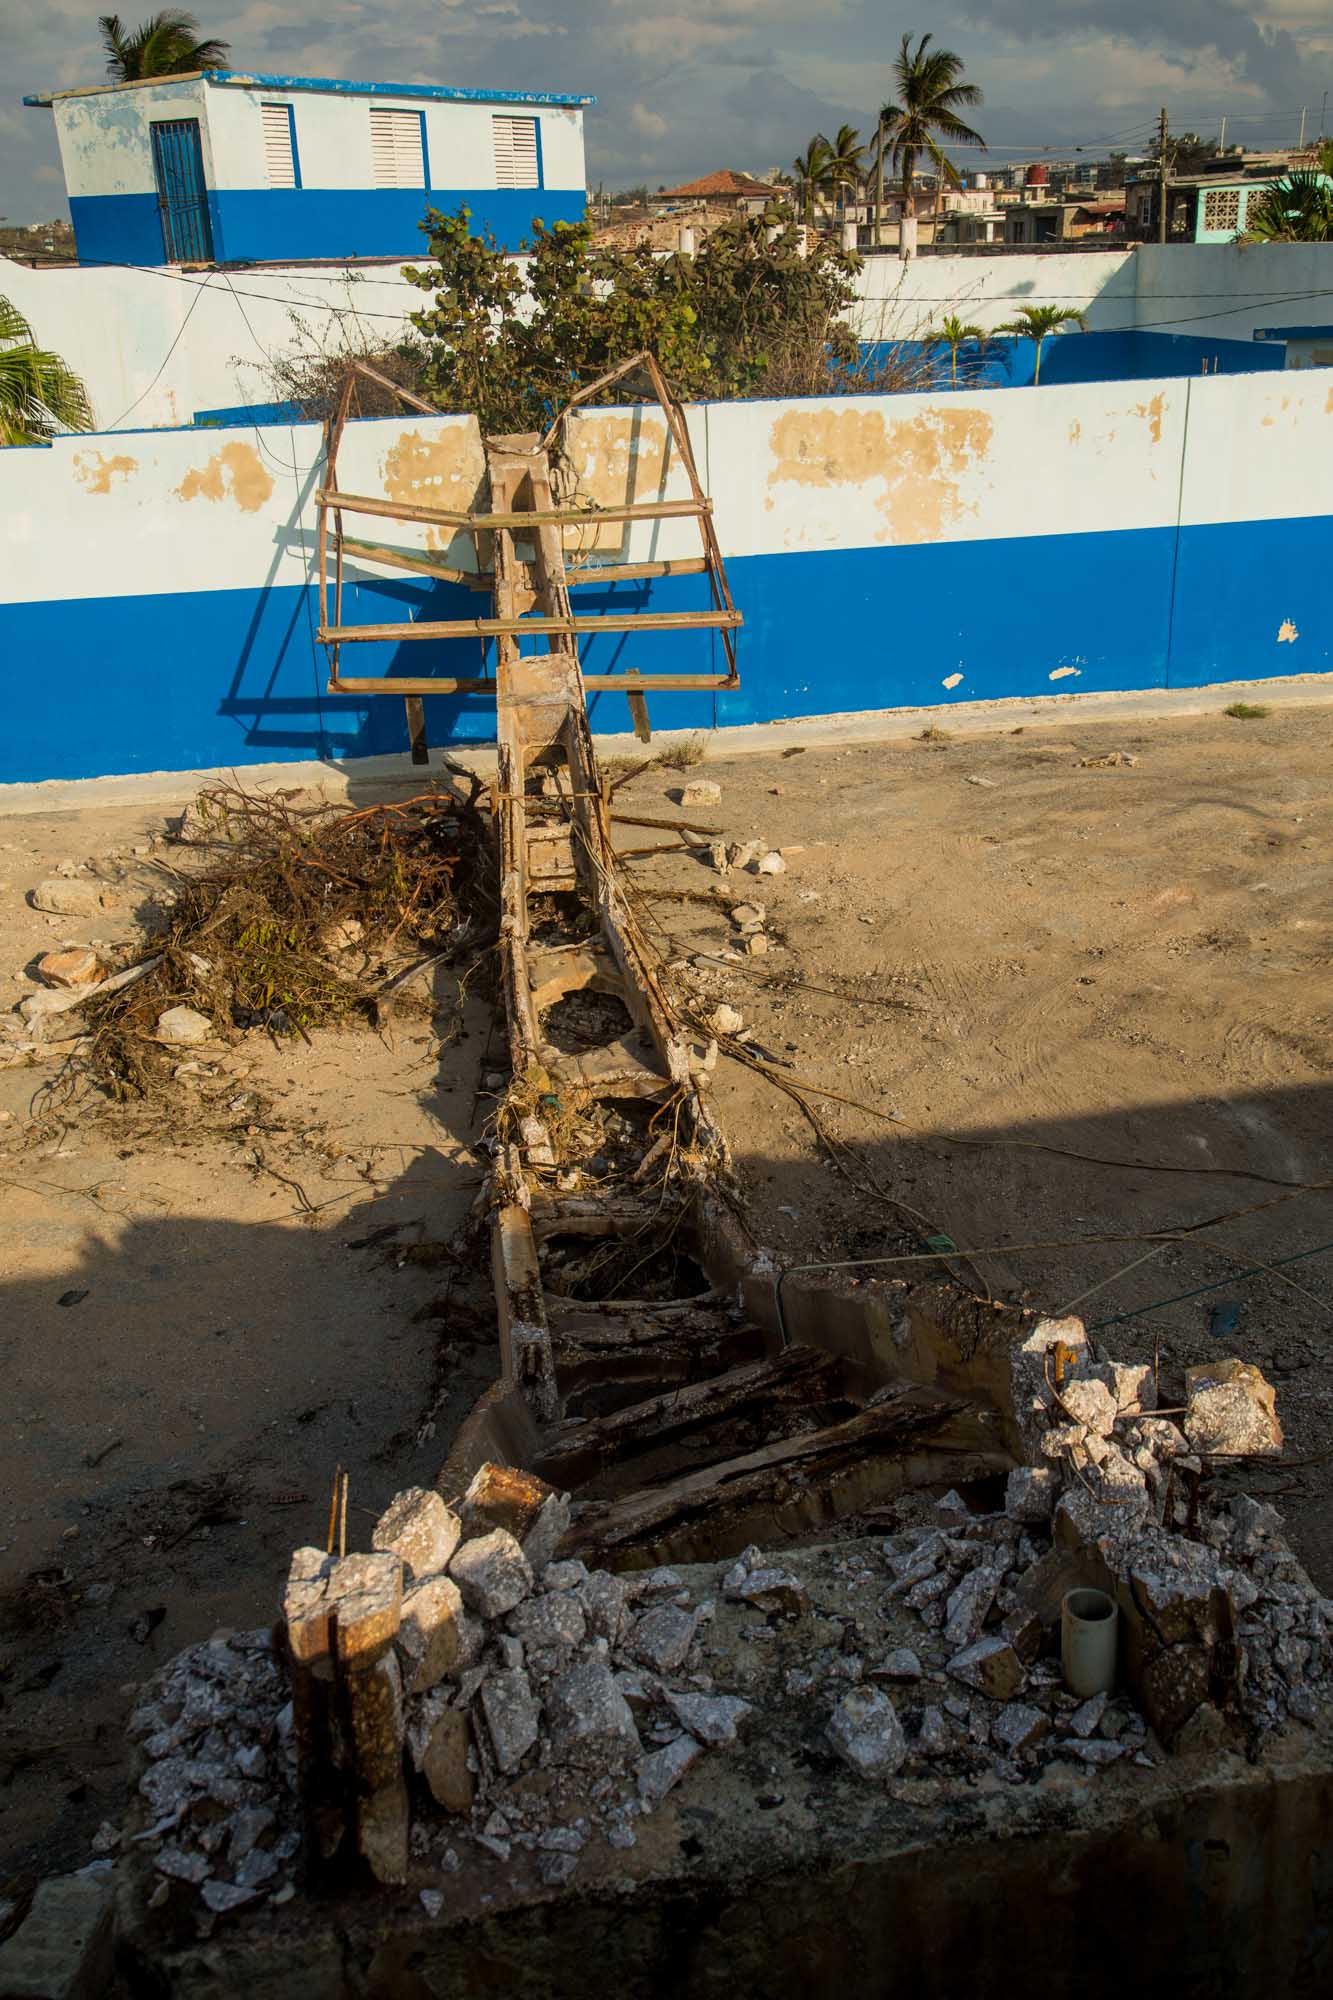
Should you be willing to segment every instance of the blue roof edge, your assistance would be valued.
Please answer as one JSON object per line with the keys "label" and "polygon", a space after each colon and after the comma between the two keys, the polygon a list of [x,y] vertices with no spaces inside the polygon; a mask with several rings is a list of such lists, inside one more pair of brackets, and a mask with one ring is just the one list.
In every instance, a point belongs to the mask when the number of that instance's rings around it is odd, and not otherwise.
{"label": "blue roof edge", "polygon": [[[254,72],[207,70],[177,79],[167,76],[143,80],[160,86],[201,79],[209,84],[244,88],[426,98],[461,102],[537,104],[580,108],[595,105],[595,95],[519,90],[506,90],[279,75]],[[110,82],[102,86],[88,86],[68,91],[24,96],[23,105],[49,109],[57,97],[88,95],[119,89],[125,86]]]}

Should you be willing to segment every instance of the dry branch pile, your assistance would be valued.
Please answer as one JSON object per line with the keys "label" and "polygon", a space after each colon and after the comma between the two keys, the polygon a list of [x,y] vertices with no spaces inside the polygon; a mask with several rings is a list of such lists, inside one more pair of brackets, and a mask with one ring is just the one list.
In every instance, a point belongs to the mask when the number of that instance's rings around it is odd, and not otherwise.
{"label": "dry branch pile", "polygon": [[175,889],[165,900],[163,933],[136,955],[152,968],[137,982],[84,1004],[88,1031],[61,1076],[62,1089],[91,1084],[119,1100],[156,1094],[169,1087],[182,1049],[161,1035],[163,1013],[184,1006],[207,1018],[214,1035],[228,1040],[247,1028],[303,1037],[314,1027],[379,1024],[386,996],[423,958],[455,958],[475,941],[474,914],[483,893],[485,841],[475,800],[435,790],[406,801],[348,811],[343,805],[298,805],[283,797],[222,785],[203,791],[184,817],[179,838],[203,864],[172,871]]}

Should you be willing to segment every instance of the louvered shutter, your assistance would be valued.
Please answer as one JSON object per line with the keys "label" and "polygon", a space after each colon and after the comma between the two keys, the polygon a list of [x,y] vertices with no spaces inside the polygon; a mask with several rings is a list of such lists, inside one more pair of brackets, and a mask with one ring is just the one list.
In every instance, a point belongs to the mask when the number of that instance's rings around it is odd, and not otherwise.
{"label": "louvered shutter", "polygon": [[536,118],[493,117],[493,130],[497,188],[535,188],[539,186],[537,128]]}
{"label": "louvered shutter", "polygon": [[371,107],[370,116],[373,179],[375,185],[389,187],[425,187],[421,116],[419,112]]}
{"label": "louvered shutter", "polygon": [[290,113],[287,105],[266,103],[261,106],[264,155],[268,185],[275,188],[294,188],[296,184]]}

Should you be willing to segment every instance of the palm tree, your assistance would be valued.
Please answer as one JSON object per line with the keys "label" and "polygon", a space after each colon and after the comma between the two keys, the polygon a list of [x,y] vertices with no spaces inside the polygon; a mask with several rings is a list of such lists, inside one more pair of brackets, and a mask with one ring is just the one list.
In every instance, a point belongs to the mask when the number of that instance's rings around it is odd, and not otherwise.
{"label": "palm tree", "polygon": [[805,153],[792,162],[792,172],[799,216],[807,223],[813,223],[815,196],[822,185],[828,157],[828,141],[820,135],[816,135],[808,143]]}
{"label": "palm tree", "polygon": [[861,180],[866,149],[856,129],[844,122],[831,142],[821,133],[816,138],[825,147],[825,158],[820,181],[821,189],[831,191],[840,210],[845,204],[848,190],[855,190]]}
{"label": "palm tree", "polygon": [[85,431],[92,427],[92,415],[83,384],[56,353],[38,348],[30,325],[12,301],[0,295],[0,447],[37,443],[63,430]]}
{"label": "palm tree", "polygon": [[877,203],[882,201],[885,154],[889,157],[891,171],[900,177],[904,214],[915,214],[913,187],[919,156],[928,155],[938,180],[958,187],[960,175],[943,150],[940,138],[984,148],[984,140],[958,113],[984,102],[981,88],[962,81],[963,59],[951,50],[931,49],[932,35],[922,34],[913,50],[911,34],[905,33],[893,64],[898,101],[885,105],[880,113],[876,163]]}
{"label": "palm tree", "polygon": [[192,72],[224,66],[231,45],[218,39],[197,40],[199,22],[188,12],[170,9],[155,14],[131,32],[126,30],[117,14],[98,18],[107,58],[107,74],[119,81],[131,81]]}
{"label": "palm tree", "polygon": [[986,336],[983,329],[975,324],[963,323],[955,313],[945,317],[938,328],[927,332],[924,345],[929,349],[947,346],[950,352],[951,368],[951,387],[956,389],[958,385],[957,363],[959,346],[972,341],[985,343]]}
{"label": "palm tree", "polygon": [[1259,242],[1333,242],[1333,188],[1323,172],[1291,169],[1286,175],[1264,186],[1258,194],[1248,197],[1244,233],[1236,240]]}
{"label": "palm tree", "polygon": [[996,331],[1032,340],[1035,345],[1035,355],[1033,385],[1039,386],[1042,345],[1046,338],[1057,333],[1068,324],[1074,323],[1083,331],[1086,326],[1085,315],[1080,311],[1054,305],[1022,306],[1013,320],[998,327]]}

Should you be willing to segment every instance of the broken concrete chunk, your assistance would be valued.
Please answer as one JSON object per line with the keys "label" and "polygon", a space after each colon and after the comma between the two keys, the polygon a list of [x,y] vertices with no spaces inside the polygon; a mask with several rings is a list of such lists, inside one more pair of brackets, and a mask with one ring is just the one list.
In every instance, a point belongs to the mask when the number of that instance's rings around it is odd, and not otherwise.
{"label": "broken concrete chunk", "polygon": [[1098,1436],[1109,1436],[1119,1415],[1115,1397],[1103,1381],[1087,1378],[1065,1381],[1059,1392],[1060,1402],[1070,1419]]}
{"label": "broken concrete chunk", "polygon": [[100,982],[105,974],[95,952],[85,948],[74,948],[46,953],[37,961],[36,972],[47,987],[62,990],[89,988]]}
{"label": "broken concrete chunk", "polygon": [[304,1547],[293,1551],[282,1603],[282,1613],[287,1626],[288,1642],[294,1658],[309,1663],[327,1657],[330,1649],[330,1625],[331,1603],[328,1590],[328,1580],[335,1566],[335,1559],[320,1548]]}
{"label": "broken concrete chunk", "polygon": [[908,1753],[908,1745],[893,1702],[879,1688],[858,1685],[841,1698],[830,1719],[826,1733],[837,1755],[857,1774],[869,1780],[887,1778],[898,1771]]}
{"label": "broken concrete chunk", "polygon": [[1020,1661],[1026,1666],[1032,1664],[1040,1651],[1043,1629],[1041,1619],[1036,1611],[1021,1603],[1006,1615],[999,1628],[999,1635],[1012,1646]]}
{"label": "broken concrete chunk", "polygon": [[548,1563],[541,1573],[540,1584],[543,1591],[554,1592],[572,1591],[590,1574],[584,1564],[576,1559]]}
{"label": "broken concrete chunk", "polygon": [[620,1767],[641,1755],[642,1747],[631,1711],[607,1666],[591,1661],[571,1669],[554,1682],[546,1697],[546,1709],[551,1731],[552,1749],[558,1762],[601,1770]]}
{"label": "broken concrete chunk", "polygon": [[1060,1746],[1065,1755],[1074,1757],[1086,1764],[1097,1766],[1105,1766],[1117,1761],[1125,1755],[1127,1746],[1122,1743],[1100,1739],[1085,1741],[1070,1738]]}
{"label": "broken concrete chunk", "polygon": [[520,1545],[534,1575],[546,1569],[570,1526],[571,1516],[569,1498],[565,1495],[553,1491],[546,1494],[532,1523],[520,1538]]}
{"label": "broken concrete chunk", "polygon": [[358,1801],[357,1830],[359,1851],[378,1881],[386,1885],[398,1886],[407,1881],[410,1813],[406,1783],[400,1778]]}
{"label": "broken concrete chunk", "polygon": [[395,1655],[388,1651],[365,1670],[348,1671],[343,1682],[351,1751],[355,1770],[362,1787],[370,1792],[401,1777],[405,1727],[401,1673]]}
{"label": "broken concrete chunk", "polygon": [[1108,1706],[1109,1696],[1105,1691],[1087,1699],[1067,1717],[1067,1729],[1078,1738],[1090,1738],[1096,1733]]}
{"label": "broken concrete chunk", "polygon": [[744,1017],[740,1010],[726,1003],[719,1003],[706,1018],[706,1024],[712,1033],[719,1036],[734,1036],[744,1027]]}
{"label": "broken concrete chunk", "polygon": [[736,1740],[738,1726],[744,1717],[752,1713],[752,1705],[736,1696],[681,1693],[665,1690],[666,1702],[684,1728],[698,1741],[711,1747],[725,1746]]}
{"label": "broken concrete chunk", "polygon": [[480,1537],[497,1528],[503,1528],[521,1544],[536,1522],[545,1501],[555,1491],[546,1482],[520,1468],[486,1463],[478,1470],[459,1505],[463,1534],[470,1539]]}
{"label": "broken concrete chunk", "polygon": [[1048,1718],[1042,1710],[1025,1703],[1008,1703],[991,1725],[991,1736],[996,1745],[1011,1756],[1032,1746],[1045,1735],[1049,1727]]}
{"label": "broken concrete chunk", "polygon": [[1013,1647],[1000,1636],[990,1636],[979,1640],[954,1655],[946,1664],[946,1670],[953,1678],[996,1700],[1008,1701],[1020,1691],[1025,1679],[1024,1668]]}
{"label": "broken concrete chunk", "polygon": [[756,872],[762,875],[774,876],[786,871],[786,863],[781,853],[774,850],[762,854],[755,864]]}
{"label": "broken concrete chunk", "polygon": [[459,1542],[463,1531],[458,1516],[449,1508],[439,1493],[416,1486],[398,1494],[378,1522],[372,1536],[373,1549],[397,1554],[417,1580],[443,1573]]}
{"label": "broken concrete chunk", "polygon": [[587,1629],[585,1614],[576,1596],[571,1592],[545,1594],[525,1600],[509,1616],[509,1630],[528,1647],[540,1650],[572,1650],[583,1643]]}
{"label": "broken concrete chunk", "polygon": [[955,1650],[969,1645],[980,1633],[999,1587],[1000,1573],[984,1566],[979,1566],[965,1575],[947,1599],[943,1632],[946,1643]]}
{"label": "broken concrete chunk", "polygon": [[402,1564],[399,1556],[386,1552],[347,1556],[339,1560],[329,1577],[328,1592],[334,1602],[335,1640],[339,1659],[353,1669],[364,1670],[389,1647],[398,1633],[402,1596]]}
{"label": "broken concrete chunk", "polygon": [[525,1673],[520,1670],[508,1670],[492,1674],[482,1688],[480,1699],[497,1765],[503,1774],[514,1770],[537,1739],[540,1711]]}
{"label": "broken concrete chunk", "polygon": [[694,1613],[670,1605],[649,1610],[635,1622],[628,1639],[628,1650],[643,1665],[661,1674],[673,1672],[683,1664],[695,1634],[697,1619]]}
{"label": "broken concrete chunk", "polygon": [[458,1587],[447,1577],[435,1576],[409,1590],[403,1597],[398,1642],[408,1694],[421,1694],[436,1686],[443,1677],[468,1664],[478,1648],[481,1636],[474,1622],[468,1619]]}
{"label": "broken concrete chunk", "polygon": [[1005,1511],[1010,1519],[1023,1523],[1038,1524],[1050,1519],[1060,1488],[1060,1477],[1053,1468],[1046,1466],[1017,1466],[1009,1473],[1006,1484]]}
{"label": "broken concrete chunk", "polygon": [[614,1645],[617,1641],[625,1615],[626,1585],[621,1578],[606,1571],[592,1571],[577,1585],[574,1593],[584,1613],[589,1638],[601,1638]]}
{"label": "broken concrete chunk", "polygon": [[704,805],[714,805],[720,803],[722,796],[721,786],[713,781],[702,779],[688,781],[681,789],[679,795],[679,805],[687,808]]}
{"label": "broken concrete chunk", "polygon": [[730,1571],[724,1581],[724,1594],[768,1612],[779,1611],[797,1616],[808,1604],[808,1596],[798,1579],[789,1572],[775,1567],[747,1569],[738,1576],[736,1568]]}
{"label": "broken concrete chunk", "polygon": [[174,1046],[193,1046],[210,1039],[214,1032],[211,1020],[196,1010],[180,1004],[164,1011],[157,1019],[155,1032],[157,1041]]}
{"label": "broken concrete chunk", "polygon": [[1240,1551],[1250,1553],[1262,1547],[1265,1542],[1280,1535],[1282,1526],[1282,1516],[1270,1505],[1258,1502],[1248,1495],[1238,1495],[1229,1502],[1229,1512],[1232,1523],[1232,1545]]}
{"label": "broken concrete chunk", "polygon": [[502,1527],[461,1544],[451,1560],[450,1573],[468,1606],[484,1618],[495,1618],[513,1609],[532,1590],[532,1571],[515,1537]]}
{"label": "broken concrete chunk", "polygon": [[1013,1416],[1023,1448],[1023,1456],[1031,1461],[1039,1457],[1042,1437],[1049,1421],[1058,1416],[1049,1385],[1058,1383],[1063,1369],[1066,1379],[1070,1368],[1081,1365],[1086,1357],[1086,1334],[1082,1320],[1072,1316],[1061,1320],[1041,1320],[1027,1337],[1010,1351],[1010,1382]]}
{"label": "broken concrete chunk", "polygon": [[1084,1374],[1103,1383],[1114,1398],[1121,1419],[1156,1409],[1157,1395],[1152,1365],[1105,1362],[1084,1369]]}
{"label": "broken concrete chunk", "polygon": [[476,1781],[468,1761],[471,1742],[471,1725],[466,1711],[450,1708],[443,1711],[433,1725],[421,1756],[419,1768],[437,1803],[450,1813],[470,1812],[474,1800]]}
{"label": "broken concrete chunk", "polygon": [[1187,1414],[1184,1428],[1190,1447],[1198,1453],[1265,1454],[1282,1450],[1283,1432],[1277,1416],[1275,1391],[1257,1367],[1237,1359],[1228,1359],[1186,1369]]}
{"label": "broken concrete chunk", "polygon": [[766,914],[764,906],[750,902],[744,902],[731,908],[729,914],[733,925],[744,935],[759,931],[763,926]]}
{"label": "broken concrete chunk", "polygon": [[678,1737],[661,1749],[647,1756],[639,1766],[637,1781],[639,1796],[647,1810],[652,1811],[659,1805],[666,1794],[692,1767],[703,1753],[703,1746],[687,1733]]}
{"label": "broken concrete chunk", "polygon": [[922,1675],[921,1662],[916,1652],[910,1648],[900,1647],[890,1651],[878,1668],[872,1670],[874,1677],[900,1683],[911,1683],[919,1680]]}
{"label": "broken concrete chunk", "polygon": [[928,1754],[936,1754],[948,1749],[950,1738],[949,1724],[940,1706],[930,1705],[923,1710],[915,1747]]}
{"label": "broken concrete chunk", "polygon": [[52,914],[72,916],[92,916],[102,907],[102,894],[96,882],[50,878],[41,882],[31,891],[30,902],[35,909]]}

